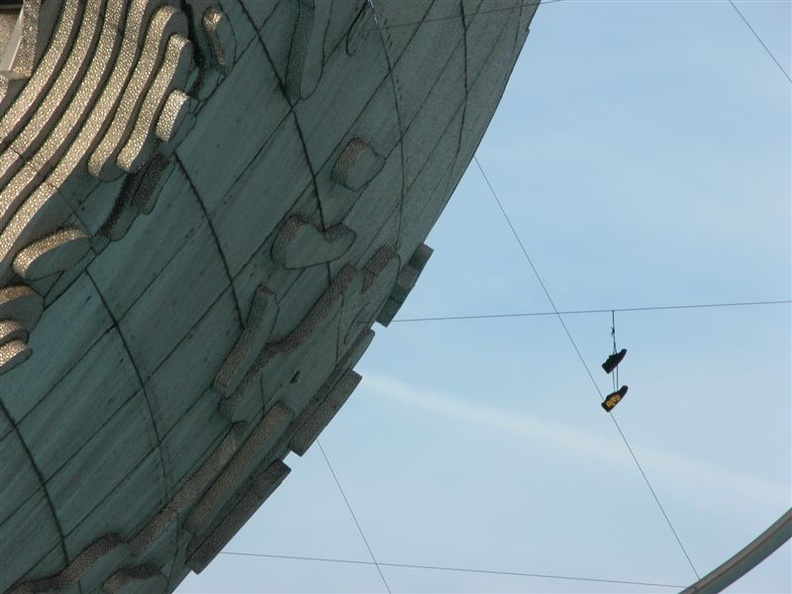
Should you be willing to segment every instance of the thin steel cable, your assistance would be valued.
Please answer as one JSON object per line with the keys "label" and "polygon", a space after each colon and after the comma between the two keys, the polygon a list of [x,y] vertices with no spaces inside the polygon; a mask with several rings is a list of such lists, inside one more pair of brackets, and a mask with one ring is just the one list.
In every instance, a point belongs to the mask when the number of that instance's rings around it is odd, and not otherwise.
{"label": "thin steel cable", "polygon": [[671,521],[637,457],[627,439],[616,419],[615,415],[611,411],[610,417],[618,431],[636,465],[638,468],[657,505],[666,521],[686,559],[698,580],[702,579],[691,559]]}
{"label": "thin steel cable", "polygon": [[739,9],[733,0],[728,0],[729,3],[739,16],[743,22],[762,46],[767,54],[773,61],[781,72],[790,83],[792,83],[792,79],[776,58],[769,48]]}
{"label": "thin steel cable", "polygon": [[[588,366],[583,358],[579,349],[549,293],[514,226],[488,178],[475,155],[473,159],[478,167],[506,221],[539,283],[558,318],[587,373],[599,395],[601,400],[605,399]],[[640,472],[654,499],[696,577],[700,580],[700,576],[677,533],[639,461],[617,421],[611,412],[610,416]]]}
{"label": "thin steel cable", "polygon": [[364,543],[385,587],[388,594],[392,594],[391,590],[383,573],[380,565],[377,561],[366,537],[349,501],[327,456],[324,449],[317,438],[317,444],[339,490],[359,532]]}
{"label": "thin steel cable", "polygon": [[[690,304],[659,306],[650,306],[621,308],[574,310],[558,311],[562,315],[599,314],[611,312],[644,312],[691,309],[738,307],[780,305],[787,305],[792,304],[792,300],[777,300],[775,301],[766,301],[696,304]],[[523,317],[554,316],[558,314],[554,311],[545,312],[525,312],[494,314],[486,314],[454,316],[444,316],[394,319],[391,323],[430,322],[437,321],[458,321],[488,319]]]}
{"label": "thin steel cable", "polygon": [[561,324],[575,351],[602,400],[603,395],[569,330],[544,283],[541,278],[521,239],[518,234],[488,178],[475,154],[473,158],[491,192],[513,235],[517,241],[525,257]]}
{"label": "thin steel cable", "polygon": [[[584,577],[509,571],[503,571],[463,567],[458,567],[378,562],[380,566],[399,568],[470,573],[534,578],[579,581],[614,584],[648,586],[670,588],[684,588],[682,585],[646,582],[593,578]],[[222,551],[220,555],[291,560],[362,565],[375,565],[371,562],[345,559],[253,553]]]}

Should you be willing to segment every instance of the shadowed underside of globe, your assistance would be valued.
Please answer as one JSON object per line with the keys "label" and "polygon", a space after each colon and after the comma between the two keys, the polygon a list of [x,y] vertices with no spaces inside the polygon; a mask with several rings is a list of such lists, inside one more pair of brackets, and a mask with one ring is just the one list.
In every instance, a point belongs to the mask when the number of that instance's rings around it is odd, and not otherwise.
{"label": "shadowed underside of globe", "polygon": [[288,474],[283,458],[291,451],[303,455],[361,380],[352,368],[373,339],[373,322],[388,325],[409,293],[433,251],[422,243],[464,172],[499,101],[537,6],[513,0],[486,3],[481,0],[321,1],[28,0],[0,7],[0,502],[0,592],[162,593],[172,591],[190,570],[201,572]]}

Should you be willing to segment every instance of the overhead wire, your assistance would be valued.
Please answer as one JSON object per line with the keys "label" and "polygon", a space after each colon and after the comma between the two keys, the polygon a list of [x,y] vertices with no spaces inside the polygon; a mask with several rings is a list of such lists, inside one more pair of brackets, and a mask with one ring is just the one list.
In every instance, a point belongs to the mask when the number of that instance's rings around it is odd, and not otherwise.
{"label": "overhead wire", "polygon": [[494,189],[476,156],[474,155],[473,159],[482,175],[509,227],[513,235],[518,243],[523,254],[530,266],[544,293],[551,305],[555,314],[558,318],[578,357],[599,394],[602,400],[603,395],[577,345],[545,285],[523,243],[504,208]]}
{"label": "overhead wire", "polygon": [[550,316],[563,315],[599,314],[611,312],[642,312],[672,310],[738,307],[752,307],[775,305],[787,305],[792,304],[792,300],[773,300],[768,301],[692,304],[650,306],[598,309],[568,310],[560,311],[501,313],[493,314],[479,314],[452,316],[418,317],[414,318],[395,318],[391,323],[429,322],[438,321],[457,321],[504,318]]}
{"label": "overhead wire", "polygon": [[[595,578],[576,576],[493,570],[477,568],[443,566],[401,563],[389,563],[380,561],[378,565],[386,567],[469,573],[521,577],[601,583],[627,585],[645,586],[669,588],[684,588],[682,585],[651,582]],[[221,555],[303,561],[361,565],[374,565],[374,562],[367,561],[333,558],[239,552],[223,551]]]}
{"label": "overhead wire", "polygon": [[785,69],[783,67],[764,41],[737,6],[733,0],[727,0],[742,21],[761,45],[787,80],[792,84],[792,79]]}
{"label": "overhead wire", "polygon": [[[488,186],[544,293],[553,308],[553,312],[538,312],[397,319],[392,322],[415,322],[482,319],[555,315],[559,320],[587,373],[601,398],[603,395],[561,315],[586,314],[612,312],[614,351],[616,353],[615,330],[615,312],[674,310],[680,309],[788,304],[789,300],[754,302],[701,304],[621,308],[606,310],[593,310],[559,311],[494,189],[476,156],[474,160]],[[468,568],[378,562],[336,474],[321,444],[317,441],[318,446],[368,551],[372,561],[366,561],[221,551],[225,555],[353,564],[374,565],[388,593],[392,593],[381,567],[393,567],[512,576],[618,584],[676,588],[683,587],[678,585],[620,580],[616,580],[519,572],[513,572]],[[613,421],[659,508],[696,576],[700,577],[640,463],[615,417],[611,415]],[[728,0],[741,19],[753,34],[786,78],[792,83],[792,79],[732,0]],[[458,15],[444,17],[435,17],[413,22],[384,25],[378,24],[379,28],[389,29],[455,19],[459,19]],[[517,6],[476,10],[471,15],[488,14],[514,10]],[[521,7],[556,3],[564,0],[545,0],[541,2],[525,2]]]}
{"label": "overhead wire", "polygon": [[675,538],[693,572],[699,581],[701,578],[687,551],[653,487],[637,457],[614,415],[610,412],[610,417],[616,427],[647,486],[650,492]]}
{"label": "overhead wire", "polygon": [[[605,400],[603,395],[565,322],[533,262],[529,255],[527,250],[490,181],[483,169],[476,155],[472,158],[477,166],[511,231],[554,311],[573,347],[585,369],[601,400]],[[628,441],[615,416],[611,412],[610,416],[638,469],[675,538],[687,561],[697,578],[701,578],[687,551],[638,459]]]}
{"label": "overhead wire", "polygon": [[[552,313],[556,315],[601,399],[603,395],[569,330],[517,232],[476,156],[474,160],[488,186],[533,272],[553,309]],[[637,457],[614,415],[611,413],[611,418],[662,514],[666,521],[694,574],[700,579],[698,572]],[[727,0],[730,4],[788,81],[792,84],[792,79],[757,32],[732,0]],[[474,316],[458,316],[454,317],[394,320],[394,322],[464,319],[478,319],[500,317],[512,317],[528,315],[547,315],[545,314],[508,314],[506,315]],[[710,304],[695,306],[673,306],[650,308],[627,308],[618,311],[644,311],[666,309],[679,309],[697,307],[718,307],[744,305],[750,304]],[[614,341],[614,353],[616,353],[615,332],[615,309],[611,309],[612,314]],[[489,10],[480,10],[476,14],[503,10],[512,10],[513,7]],[[404,26],[417,23],[404,23],[387,26],[389,27]],[[421,22],[429,22],[433,20],[446,20],[441,17],[436,19],[427,19]],[[614,375],[614,391],[619,378]],[[546,0],[545,4],[557,2],[561,0]],[[749,305],[765,305],[771,302],[757,303]],[[582,312],[573,313],[595,313],[590,311]],[[772,302],[773,303],[789,303],[787,302]]]}
{"label": "overhead wire", "polygon": [[357,518],[341,484],[319,440],[317,438],[317,445],[345,502],[346,506],[371,557],[372,561],[376,568],[388,594],[392,594],[391,590],[379,564]]}

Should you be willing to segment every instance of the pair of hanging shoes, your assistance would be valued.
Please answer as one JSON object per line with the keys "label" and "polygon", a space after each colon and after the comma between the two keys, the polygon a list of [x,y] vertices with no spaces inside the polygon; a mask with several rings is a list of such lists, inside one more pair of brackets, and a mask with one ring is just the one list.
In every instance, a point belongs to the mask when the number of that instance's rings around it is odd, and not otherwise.
{"label": "pair of hanging shoes", "polygon": [[[601,405],[605,411],[609,412],[621,401],[628,391],[628,386],[623,385],[619,390],[608,395],[602,403]],[[615,369],[624,358],[627,352],[626,348],[609,356],[607,360],[602,365],[603,370],[609,374]]]}
{"label": "pair of hanging shoes", "polygon": [[626,349],[623,349],[617,353],[610,355],[606,361],[602,364],[602,368],[609,374],[618,366],[625,356],[627,351]]}

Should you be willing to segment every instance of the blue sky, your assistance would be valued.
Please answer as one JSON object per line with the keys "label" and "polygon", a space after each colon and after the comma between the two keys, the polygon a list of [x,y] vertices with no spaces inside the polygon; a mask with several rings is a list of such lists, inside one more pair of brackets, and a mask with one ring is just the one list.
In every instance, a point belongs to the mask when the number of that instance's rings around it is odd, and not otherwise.
{"label": "blue sky", "polygon": [[[791,299],[791,85],[727,2],[566,1],[540,6],[525,48],[477,156],[560,311]],[[533,316],[459,321],[397,322],[381,329],[357,369],[364,381],[320,439],[378,561],[689,586],[695,577],[556,317]],[[614,413],[700,575],[704,575],[755,537],[787,509],[792,501],[791,318],[789,305],[616,313],[617,341],[629,351],[619,376],[631,389]],[[472,163],[427,243],[436,250],[398,319],[552,311],[480,173]],[[225,552],[370,561],[370,557],[318,447],[301,458],[290,456],[291,475],[227,548]],[[382,582],[374,566],[221,554],[203,574],[188,578],[177,592],[383,592]],[[388,567],[381,568],[393,592],[674,592],[674,588]],[[791,2],[739,1],[740,9],[788,73],[792,70]],[[602,392],[612,384],[599,365],[611,351],[611,313],[566,315],[564,319]],[[728,590],[749,593],[792,591],[790,544]]]}

